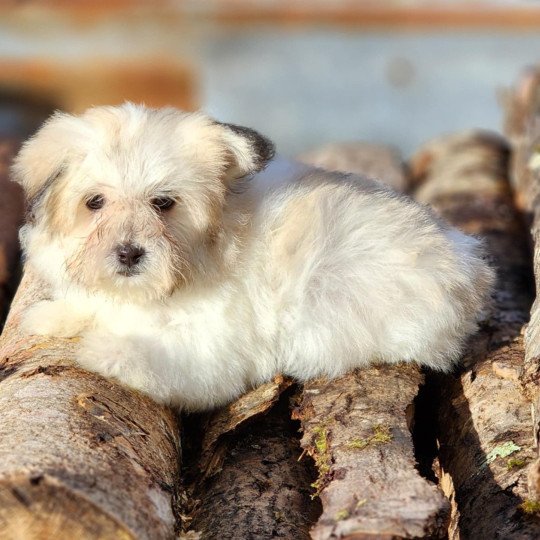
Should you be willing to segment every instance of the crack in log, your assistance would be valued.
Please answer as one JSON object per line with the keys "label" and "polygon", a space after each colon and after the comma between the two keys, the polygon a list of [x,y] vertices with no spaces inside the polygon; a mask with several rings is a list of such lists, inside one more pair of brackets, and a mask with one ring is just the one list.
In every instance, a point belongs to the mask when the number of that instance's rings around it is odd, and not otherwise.
{"label": "crack in log", "polygon": [[420,387],[417,395],[414,400],[412,423],[409,427],[412,434],[416,468],[421,476],[436,484],[439,484],[439,479],[434,469],[435,463],[438,458],[437,431],[437,412],[439,404],[439,393],[438,388],[431,372],[425,373],[425,382]]}

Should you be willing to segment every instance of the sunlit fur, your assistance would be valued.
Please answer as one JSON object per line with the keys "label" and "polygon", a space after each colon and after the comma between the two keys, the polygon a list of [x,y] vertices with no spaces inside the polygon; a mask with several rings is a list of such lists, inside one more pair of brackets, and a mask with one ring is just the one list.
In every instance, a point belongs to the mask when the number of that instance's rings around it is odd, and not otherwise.
{"label": "sunlit fur", "polygon": [[[94,108],[79,117],[57,113],[23,147],[13,167],[14,178],[24,186],[32,209],[21,235],[27,262],[50,285],[52,300],[33,305],[23,322],[28,332],[63,336],[82,335],[77,361],[83,366],[148,394],[158,401],[194,411],[221,405],[281,372],[301,380],[324,375],[332,377],[374,362],[414,361],[438,370],[449,370],[459,357],[465,340],[476,328],[476,322],[488,298],[494,275],[484,261],[480,242],[449,227],[426,208],[372,181],[275,159],[261,172],[272,153],[271,143],[254,132],[216,122],[202,115],[126,104],[119,107]],[[147,251],[134,276],[121,275],[115,249],[124,242],[136,243]],[[159,196],[173,197],[177,203],[167,211],[158,211],[150,201]],[[102,209],[89,210],[85,202],[98,193],[106,199]]]}

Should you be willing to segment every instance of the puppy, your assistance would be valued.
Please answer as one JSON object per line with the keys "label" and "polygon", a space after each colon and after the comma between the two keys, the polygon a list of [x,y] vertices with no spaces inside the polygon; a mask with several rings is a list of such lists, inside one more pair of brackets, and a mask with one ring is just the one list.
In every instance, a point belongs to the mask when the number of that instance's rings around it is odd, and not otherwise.
{"label": "puppy", "polygon": [[31,306],[23,323],[28,333],[58,336],[81,336],[77,360],[81,366],[144,392],[160,402],[192,411],[220,406],[280,372],[302,381],[317,376],[333,377],[374,362],[394,363],[409,361],[447,372],[459,358],[465,340],[477,327],[477,318],[486,304],[494,276],[484,261],[480,242],[446,225],[425,207],[371,180],[273,159],[273,143],[251,129],[219,123],[200,113],[186,113],[170,108],[157,110],[127,103],[118,107],[96,107],[79,116],[57,113],[22,148],[12,169],[15,180],[24,186],[29,202],[29,217],[20,234],[27,262],[51,287],[52,299]]}

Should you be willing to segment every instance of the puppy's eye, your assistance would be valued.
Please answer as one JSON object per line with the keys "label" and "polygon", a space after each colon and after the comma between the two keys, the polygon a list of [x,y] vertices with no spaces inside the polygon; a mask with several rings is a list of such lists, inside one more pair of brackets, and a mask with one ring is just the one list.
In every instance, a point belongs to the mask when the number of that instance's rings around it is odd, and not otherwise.
{"label": "puppy's eye", "polygon": [[151,204],[155,208],[160,211],[166,211],[170,209],[174,206],[175,202],[176,201],[172,198],[168,197],[158,197],[151,200]]}
{"label": "puppy's eye", "polygon": [[105,198],[101,195],[95,195],[86,201],[86,207],[91,210],[98,210],[102,208],[104,206],[105,202]]}

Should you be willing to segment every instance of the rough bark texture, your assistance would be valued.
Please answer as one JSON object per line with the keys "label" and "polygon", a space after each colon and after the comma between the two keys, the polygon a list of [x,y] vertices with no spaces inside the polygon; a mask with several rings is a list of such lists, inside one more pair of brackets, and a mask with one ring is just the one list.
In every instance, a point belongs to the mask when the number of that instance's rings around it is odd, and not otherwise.
{"label": "rough bark texture", "polygon": [[532,298],[530,267],[524,224],[515,209],[508,179],[508,148],[503,140],[491,134],[471,133],[442,139],[429,144],[415,156],[411,169],[417,171],[419,187],[415,195],[420,201],[432,204],[443,217],[466,232],[480,235],[486,239],[487,247],[499,275],[491,313],[482,325],[479,333],[471,340],[459,371],[454,376],[439,376],[440,401],[439,416],[439,457],[443,478],[442,483],[453,502],[453,513],[449,538],[476,539],[531,539],[540,537],[540,526],[527,492],[527,477],[525,464],[533,458],[530,405],[522,392],[519,377],[523,367],[524,351],[522,328],[527,319]]}
{"label": "rough bark texture", "polygon": [[[511,141],[513,153],[512,166],[512,178],[519,206],[527,213],[528,220],[532,228],[530,239],[533,246],[536,290],[540,292],[540,165],[539,161],[540,139],[540,68],[530,68],[522,77],[514,89],[506,93],[506,106],[505,131]],[[540,301],[538,295],[532,307],[530,319],[525,335],[525,363],[521,379],[526,393],[533,403],[533,419],[535,440],[538,458],[529,468],[530,496],[540,502]]]}
{"label": "rough bark texture", "polygon": [[329,170],[355,173],[380,180],[399,191],[406,191],[408,186],[407,178],[404,172],[404,164],[398,151],[391,147],[364,142],[353,142],[349,143],[335,143],[300,155],[298,160]]}
{"label": "rough bark texture", "polygon": [[436,486],[421,476],[416,469],[410,427],[414,412],[413,403],[424,377],[416,366],[402,365],[363,369],[334,381],[317,380],[306,384],[294,416],[302,422],[303,436],[302,445],[315,461],[319,474],[314,486],[322,501],[323,513],[312,532],[312,537],[319,540],[331,538],[441,538],[445,536],[449,504]]}
{"label": "rough bark texture", "polygon": [[204,471],[194,492],[194,498],[201,497],[201,502],[194,512],[191,529],[200,533],[201,539],[229,540],[244,539],[262,540],[276,538],[301,540],[309,538],[309,529],[319,512],[318,503],[310,498],[312,477],[309,463],[299,459],[301,453],[297,433],[297,426],[289,421],[289,393],[284,393],[277,404],[265,415],[253,420],[246,426],[236,429],[233,437],[228,438],[220,468],[211,475]]}
{"label": "rough bark texture", "polygon": [[0,537],[4,539],[79,539],[112,538],[164,539],[175,537],[175,502],[180,454],[177,420],[172,412],[141,395],[74,366],[71,360],[77,341],[23,336],[18,329],[21,314],[28,305],[43,297],[43,286],[30,275],[25,275],[14,302],[0,342]]}
{"label": "rough bark texture", "polygon": [[[423,381],[423,376],[417,366],[409,366],[366,369],[334,381],[314,381],[306,384],[295,411],[295,417],[301,421],[303,433],[302,446],[315,461],[319,473],[314,488],[322,503],[323,512],[312,532],[312,537],[320,540],[330,538],[383,538],[444,537],[449,509],[448,503],[436,486],[421,476],[416,469],[410,425],[414,412],[413,403]],[[301,156],[304,161],[330,169],[344,170],[377,178],[399,190],[406,190],[408,182],[400,156],[393,149],[362,143],[335,144]]]}
{"label": "rough bark texture", "polygon": [[318,503],[310,498],[312,477],[310,462],[298,461],[301,451],[295,425],[290,422],[288,403],[292,380],[276,377],[274,381],[265,384],[246,394],[230,405],[209,415],[195,415],[187,419],[190,447],[188,451],[189,463],[184,482],[189,486],[191,508],[186,520],[191,532],[202,539],[234,539],[309,538],[309,527],[319,514]]}
{"label": "rough bark texture", "polygon": [[9,181],[8,173],[11,162],[20,145],[20,140],[14,138],[0,137],[0,326],[7,312],[7,308],[14,291],[18,275],[19,248],[18,239],[18,229],[22,222],[24,210],[24,200],[21,188],[16,184]]}
{"label": "rough bark texture", "polygon": [[222,468],[223,461],[230,445],[230,440],[238,430],[255,418],[267,413],[279,399],[282,393],[291,386],[292,380],[278,376],[272,381],[262,385],[240,397],[238,400],[208,416],[204,416],[205,427],[201,447],[197,452],[198,469],[203,478],[208,478],[212,476]]}

